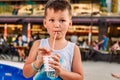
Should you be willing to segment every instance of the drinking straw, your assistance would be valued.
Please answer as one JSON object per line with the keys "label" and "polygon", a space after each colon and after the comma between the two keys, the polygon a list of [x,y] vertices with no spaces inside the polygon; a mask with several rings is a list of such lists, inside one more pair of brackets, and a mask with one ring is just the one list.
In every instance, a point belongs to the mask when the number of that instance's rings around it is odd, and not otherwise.
{"label": "drinking straw", "polygon": [[57,32],[56,31],[54,38],[52,46],[52,49],[54,49],[56,37],[57,36]]}

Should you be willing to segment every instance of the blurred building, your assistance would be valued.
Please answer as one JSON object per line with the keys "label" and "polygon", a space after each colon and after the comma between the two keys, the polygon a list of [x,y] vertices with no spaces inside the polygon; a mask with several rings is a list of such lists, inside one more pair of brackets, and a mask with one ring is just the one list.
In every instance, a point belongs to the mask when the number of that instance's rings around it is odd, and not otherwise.
{"label": "blurred building", "polygon": [[[75,33],[77,34],[80,40],[82,39],[80,38],[87,38],[90,30],[91,28],[92,34],[92,39],[97,39],[101,40],[102,38],[101,34],[108,34],[108,36],[114,38],[119,38],[120,40],[119,34],[120,36],[120,7],[119,9],[120,4],[120,0],[69,0],[71,3],[73,11],[73,27],[70,28],[67,34],[68,37],[71,37],[72,34]],[[4,32],[4,27],[6,23],[7,25],[7,31],[8,35],[6,36],[10,36],[13,37],[20,33],[27,36],[28,23],[29,24],[30,22],[31,31],[31,35],[38,35],[41,37],[46,37],[49,35],[46,33],[46,29],[43,26],[43,22],[42,24],[43,19],[44,7],[47,1],[48,0],[0,0],[0,34],[3,34]]]}

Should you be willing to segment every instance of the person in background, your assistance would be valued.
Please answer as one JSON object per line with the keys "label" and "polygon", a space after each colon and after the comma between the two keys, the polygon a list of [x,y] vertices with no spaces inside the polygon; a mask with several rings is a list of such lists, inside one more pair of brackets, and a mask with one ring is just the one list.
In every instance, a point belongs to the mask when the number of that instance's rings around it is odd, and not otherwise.
{"label": "person in background", "polygon": [[71,41],[76,44],[78,43],[78,35],[77,37],[76,33],[73,33],[72,37],[71,35]]}
{"label": "person in background", "polygon": [[117,39],[117,42],[116,40],[112,46],[111,45],[110,51],[114,51],[118,49],[120,49],[120,43]]}
{"label": "person in background", "polygon": [[108,45],[108,41],[109,41],[108,37],[104,34],[103,35],[103,40],[102,40],[97,44],[100,45],[101,45],[101,50],[105,50],[106,52]]}
{"label": "person in background", "polygon": [[22,40],[25,42],[23,43],[27,43],[27,39],[26,35],[22,35]]}
{"label": "person in background", "polygon": [[82,43],[82,47],[87,48],[88,46],[88,40],[85,38],[83,38]]}
{"label": "person in background", "polygon": [[[44,26],[49,34],[50,35],[49,38],[38,40],[37,40],[34,42],[29,54],[29,55],[24,65],[23,70],[23,75],[27,78],[34,76],[34,80],[70,80],[84,80],[84,78],[82,66],[81,56],[79,48],[76,44],[66,40],[65,37],[67,32],[70,26],[71,28],[72,26],[72,16],[71,7],[70,3],[66,0],[49,0],[46,5],[45,8],[45,16],[43,22]],[[58,76],[53,79],[47,76],[44,70],[43,60],[43,56],[45,56],[46,55],[52,55],[52,59],[55,61],[50,61],[49,63],[51,68],[52,67],[54,69]],[[52,41],[56,40],[55,41],[54,47],[52,47],[54,42]],[[56,38],[55,36],[56,34]]]}
{"label": "person in background", "polygon": [[1,36],[0,34],[0,45],[2,45],[5,41],[2,34]]}
{"label": "person in background", "polygon": [[[7,54],[8,50],[9,50],[9,46],[7,42],[7,39],[4,39],[3,35],[0,35],[0,54]],[[4,58],[2,59],[9,58],[7,56],[1,58]]]}
{"label": "person in background", "polygon": [[17,5],[15,6],[14,7],[14,8],[12,12],[13,15],[17,15],[18,13],[18,11],[19,9]]}
{"label": "person in background", "polygon": [[96,41],[93,41],[92,44],[93,49],[97,51],[99,50],[98,45]]}
{"label": "person in background", "polygon": [[28,56],[32,46],[35,40],[34,39],[32,35],[28,44],[28,54],[25,56]]}
{"label": "person in background", "polygon": [[22,36],[23,35],[19,34],[16,39],[13,43],[13,45],[18,52],[20,57],[20,61],[23,61],[25,58],[25,54],[23,49],[20,49],[16,47],[19,46],[23,46],[24,45],[24,41],[22,40]]}

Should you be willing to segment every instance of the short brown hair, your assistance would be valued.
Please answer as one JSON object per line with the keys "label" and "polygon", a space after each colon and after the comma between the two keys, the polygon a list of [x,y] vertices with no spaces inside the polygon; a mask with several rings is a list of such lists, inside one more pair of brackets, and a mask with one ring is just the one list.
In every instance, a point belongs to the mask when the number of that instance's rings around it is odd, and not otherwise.
{"label": "short brown hair", "polygon": [[54,9],[55,12],[59,11],[57,10],[65,11],[63,10],[68,10],[69,11],[69,15],[72,16],[71,6],[69,2],[67,1],[69,0],[49,0],[46,4],[45,9],[45,14],[44,12],[45,17],[47,14],[47,10],[48,8],[52,9],[50,8]]}

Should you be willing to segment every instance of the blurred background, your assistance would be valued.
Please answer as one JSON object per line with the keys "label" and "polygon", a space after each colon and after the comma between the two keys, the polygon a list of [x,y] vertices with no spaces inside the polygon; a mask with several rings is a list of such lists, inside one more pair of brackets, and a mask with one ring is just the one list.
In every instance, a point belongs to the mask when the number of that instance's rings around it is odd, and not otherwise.
{"label": "blurred background", "polygon": [[[83,62],[83,66],[85,73],[85,80],[111,80],[115,79],[110,76],[111,72],[115,72],[119,71],[120,61],[120,0],[67,0],[71,2],[72,10],[73,14],[72,12],[73,18],[72,16],[73,26],[68,30],[67,34],[66,39],[70,41],[75,42],[80,48]],[[45,29],[43,25],[44,11],[44,7],[46,3],[49,0],[0,0],[0,70],[2,70],[0,77],[3,80],[13,80],[13,78],[18,78],[18,75],[20,78],[18,79],[23,80],[28,80],[24,78],[22,74],[22,70],[25,60],[27,57],[29,53],[29,51],[32,45],[33,41],[42,38],[46,38],[49,36],[46,29]],[[107,50],[103,51],[99,48],[98,50],[94,50],[93,47],[99,43],[103,38],[104,33],[108,37],[109,41],[107,46]],[[21,46],[16,47],[14,46],[14,42],[19,34],[20,35],[22,36],[22,40],[25,44],[21,47]],[[110,50],[112,46],[117,40],[119,43],[119,48],[113,51]],[[11,67],[8,66],[9,62],[13,67],[16,63],[18,70],[14,69],[15,70],[17,74],[14,74]],[[20,51],[24,51],[24,57],[21,61],[21,56],[19,55],[19,51],[16,51],[16,50],[20,49]],[[97,42],[95,43],[97,44],[93,44],[93,41]],[[19,70],[18,66],[21,66]],[[2,64],[7,64],[7,66]],[[11,63],[11,62],[15,62],[15,63]],[[32,78],[29,79],[32,80]],[[92,45],[92,50],[91,48]],[[98,61],[103,61],[101,62]]]}
{"label": "blurred background", "polygon": [[[87,38],[91,28],[91,39],[100,41],[102,38],[102,34],[106,34],[111,38],[114,40],[119,39],[120,31],[120,17],[119,19],[120,12],[120,8],[119,10],[120,4],[120,0],[70,0],[72,6],[73,16],[73,27],[71,27],[68,31],[67,36],[67,40],[68,38],[69,40],[73,33],[76,33],[78,37],[78,41],[82,40],[83,38]],[[21,34],[27,36],[28,24],[30,24],[30,35],[36,36],[37,34],[41,38],[47,37],[49,35],[46,33],[46,29],[44,28],[42,23],[43,19],[44,7],[47,0],[0,0],[0,34],[4,34],[5,23],[7,27],[7,32],[5,37],[10,38],[8,37],[12,37],[12,40],[14,40],[14,38],[17,34]]]}

